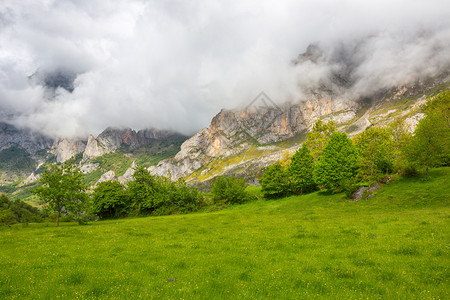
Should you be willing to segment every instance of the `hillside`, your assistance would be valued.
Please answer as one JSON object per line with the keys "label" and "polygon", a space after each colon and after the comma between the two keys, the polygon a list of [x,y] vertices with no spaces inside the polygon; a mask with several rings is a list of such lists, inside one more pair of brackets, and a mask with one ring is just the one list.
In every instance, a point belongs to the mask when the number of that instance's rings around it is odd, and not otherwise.
{"label": "hillside", "polygon": [[235,174],[246,178],[248,182],[256,182],[265,168],[281,159],[285,153],[292,155],[304,140],[307,132],[317,120],[334,121],[340,131],[346,132],[349,136],[353,136],[372,126],[385,126],[396,120],[403,120],[410,132],[413,132],[419,120],[424,116],[421,105],[437,94],[450,88],[450,79],[447,73],[439,76],[378,92],[367,98],[355,100],[338,98],[333,99],[331,95],[326,93],[313,95],[305,101],[280,105],[273,103],[263,92],[246,107],[232,110],[223,110],[213,118],[209,127],[202,130],[184,143],[175,157],[162,161],[155,167],[148,169],[155,175],[166,176],[170,175],[173,180],[183,177],[193,184],[212,180],[215,176]]}
{"label": "hillside", "polygon": [[421,178],[402,178],[386,185],[368,201],[352,202],[344,200],[342,194],[328,195],[320,193],[269,201],[261,200],[215,212],[94,222],[88,226],[65,224],[59,229],[47,224],[32,224],[28,227],[17,226],[0,228],[0,297],[28,299],[39,295],[44,298],[124,298],[255,299],[311,298],[352,299],[360,298],[445,299],[449,297],[449,253],[447,242],[449,238],[450,199],[448,195],[450,168],[432,169],[430,181],[425,181]]}
{"label": "hillside", "polygon": [[262,92],[246,106],[229,110],[223,109],[212,119],[210,125],[189,138],[180,134],[165,130],[146,129],[138,131],[130,129],[108,128],[95,137],[91,135],[85,139],[63,138],[51,139],[29,130],[20,130],[4,123],[0,128],[0,191],[6,192],[13,198],[32,200],[29,187],[34,187],[46,164],[65,161],[73,158],[85,174],[85,180],[91,187],[99,181],[116,179],[123,183],[132,179],[133,168],[136,164],[146,167],[153,175],[170,176],[173,181],[184,177],[188,183],[200,186],[206,186],[217,176],[234,174],[245,178],[248,182],[257,184],[259,178],[266,167],[295,152],[304,140],[307,132],[317,120],[329,121],[333,120],[337,125],[339,130],[353,136],[370,126],[384,126],[398,119],[403,120],[411,132],[424,115],[421,106],[431,97],[450,88],[450,82],[448,72],[434,77],[374,93],[369,97],[354,99],[336,95],[330,90],[319,90],[305,99],[279,104],[271,100],[269,96]]}

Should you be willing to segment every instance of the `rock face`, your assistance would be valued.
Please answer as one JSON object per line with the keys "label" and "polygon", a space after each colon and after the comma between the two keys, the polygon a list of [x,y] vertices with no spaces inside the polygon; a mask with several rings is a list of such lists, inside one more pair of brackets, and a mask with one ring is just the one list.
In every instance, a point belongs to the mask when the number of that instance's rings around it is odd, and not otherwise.
{"label": "rock face", "polygon": [[146,129],[137,132],[134,130],[129,128],[125,129],[120,129],[108,128],[96,137],[90,135],[83,155],[83,161],[86,161],[113,151],[123,148],[129,150],[134,150],[142,146],[146,145],[155,140],[161,140],[178,134],[174,132],[166,130]]}
{"label": "rock face", "polygon": [[52,139],[28,129],[19,129],[11,125],[4,123],[0,123],[0,150],[7,149],[13,146],[19,147],[25,149],[28,153],[34,157],[38,151],[47,149],[51,147],[53,143]]}
{"label": "rock face", "polygon": [[169,176],[174,180],[188,175],[213,159],[219,157],[225,157],[239,153],[256,144],[267,144],[282,141],[295,136],[307,130],[316,120],[325,115],[334,120],[338,125],[349,121],[353,119],[359,106],[358,102],[344,99],[331,99],[331,97],[313,96],[307,100],[294,104],[286,104],[279,106],[272,101],[262,92],[256,99],[243,109],[223,110],[213,118],[209,127],[200,131],[191,138],[183,143],[180,150],[173,159],[162,161],[155,167],[150,167],[149,170],[152,174],[162,176]]}
{"label": "rock face", "polygon": [[86,142],[81,140],[73,139],[63,138],[54,142],[54,143],[50,152],[57,156],[56,157],[57,162],[63,162],[74,157],[76,154],[81,153],[85,150],[86,146]]}
{"label": "rock face", "polygon": [[102,155],[107,153],[111,151],[103,144],[92,135],[91,136],[90,134],[88,139],[87,144],[83,153],[83,161],[87,161],[88,160]]}
{"label": "rock face", "polygon": [[122,184],[126,184],[130,181],[134,180],[133,176],[135,171],[137,167],[136,161],[133,161],[132,166],[126,170],[126,171],[122,177],[121,175],[118,179],[118,181]]}
{"label": "rock face", "polygon": [[102,182],[111,181],[115,181],[116,179],[115,172],[113,171],[109,171],[105,173],[101,176],[101,178],[97,181],[96,185],[97,185]]}

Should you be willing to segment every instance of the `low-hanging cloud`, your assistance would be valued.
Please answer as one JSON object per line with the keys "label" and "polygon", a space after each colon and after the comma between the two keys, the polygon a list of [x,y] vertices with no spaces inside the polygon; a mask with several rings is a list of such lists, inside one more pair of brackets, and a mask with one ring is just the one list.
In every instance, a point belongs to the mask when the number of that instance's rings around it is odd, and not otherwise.
{"label": "low-hanging cloud", "polygon": [[[362,95],[447,71],[450,65],[450,5],[446,0],[354,1],[239,0],[221,1],[97,0],[3,0],[0,4],[0,121],[38,130],[52,136],[85,136],[89,133],[97,133],[109,126],[140,129],[149,127],[172,129],[188,134],[208,125],[212,116],[222,108],[231,108],[250,102],[262,89],[276,101],[300,100],[334,74],[339,74],[350,81],[344,96],[356,98]],[[312,43],[319,45],[320,54],[316,61],[292,62]],[[68,73],[74,82],[61,84]],[[45,81],[49,74],[54,79]]]}

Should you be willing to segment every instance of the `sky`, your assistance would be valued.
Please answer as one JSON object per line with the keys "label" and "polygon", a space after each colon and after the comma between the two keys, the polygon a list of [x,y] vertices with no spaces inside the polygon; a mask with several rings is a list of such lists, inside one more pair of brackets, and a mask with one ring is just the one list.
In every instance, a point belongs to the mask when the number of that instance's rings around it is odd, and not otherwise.
{"label": "sky", "polygon": [[[450,2],[446,0],[380,0],[376,1],[340,0],[227,0],[184,0],[0,0],[0,120],[20,127],[28,127],[53,137],[82,137],[88,134],[98,134],[107,127],[130,127],[137,130],[147,128],[171,129],[189,135],[209,125],[211,118],[223,108],[230,109],[245,105],[262,91],[278,103],[304,100],[310,90],[325,82],[332,72],[350,72],[351,86],[342,97],[358,98],[382,88],[388,88],[450,70]],[[292,63],[311,44],[320,45],[321,55],[317,62]],[[70,79],[70,88],[50,88],[47,80],[59,73]]]}

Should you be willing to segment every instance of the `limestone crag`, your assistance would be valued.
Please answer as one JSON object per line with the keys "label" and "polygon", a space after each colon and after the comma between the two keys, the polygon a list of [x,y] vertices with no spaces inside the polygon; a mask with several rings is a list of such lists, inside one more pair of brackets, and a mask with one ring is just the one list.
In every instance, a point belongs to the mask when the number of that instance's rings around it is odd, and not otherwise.
{"label": "limestone crag", "polygon": [[63,162],[76,156],[76,154],[84,152],[86,145],[86,141],[84,141],[77,139],[62,138],[55,141],[50,152],[56,156],[57,162]]}
{"label": "limestone crag", "polygon": [[286,103],[279,106],[262,92],[257,98],[244,108],[229,110],[224,109],[213,118],[209,127],[201,130],[191,138],[183,143],[180,150],[173,159],[164,160],[155,167],[150,167],[149,170],[152,174],[162,176],[169,176],[174,180],[188,175],[217,157],[225,157],[241,153],[254,144],[268,144],[285,140],[293,137],[305,131],[319,118],[326,117],[335,121],[338,125],[349,121],[354,118],[360,106],[358,102],[347,99],[331,99],[331,97],[323,97],[319,95],[312,96],[306,100],[293,104]]}
{"label": "limestone crag", "polygon": [[130,168],[128,168],[124,174],[125,175],[120,176],[117,180],[122,184],[126,184],[130,181],[134,180],[133,176],[135,171],[137,167],[136,161],[133,161],[133,162]]}
{"label": "limestone crag", "polygon": [[0,151],[14,146],[22,148],[26,150],[32,157],[36,156],[39,151],[47,149],[51,147],[53,143],[52,139],[29,129],[20,129],[15,127],[15,126],[0,122]]}
{"label": "limestone crag", "polygon": [[96,185],[98,185],[100,183],[108,181],[113,181],[117,180],[116,175],[115,177],[115,172],[111,170],[103,174],[99,180],[97,181]]}
{"label": "limestone crag", "polygon": [[113,152],[121,148],[129,150],[134,150],[142,146],[144,146],[155,140],[161,140],[173,136],[182,136],[174,132],[168,130],[146,129],[137,132],[134,130],[129,128],[123,129],[117,129],[110,127],[100,133],[96,138],[90,134],[83,156],[83,162],[108,153]]}
{"label": "limestone crag", "polygon": [[87,144],[83,153],[83,162],[84,162],[88,160],[105,154],[110,152],[110,150],[103,144],[92,135],[91,136],[90,134],[88,139]]}

